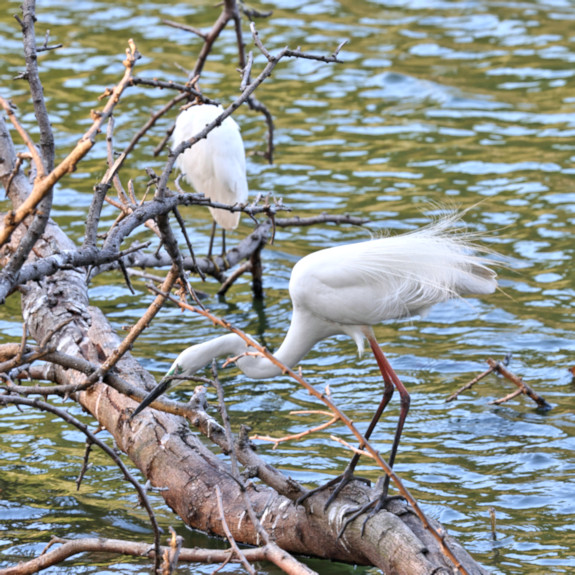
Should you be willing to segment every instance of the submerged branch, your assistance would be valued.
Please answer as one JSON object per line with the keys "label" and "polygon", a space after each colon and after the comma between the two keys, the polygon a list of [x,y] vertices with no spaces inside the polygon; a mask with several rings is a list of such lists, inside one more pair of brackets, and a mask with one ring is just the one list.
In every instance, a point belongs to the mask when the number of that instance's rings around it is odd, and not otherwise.
{"label": "submerged branch", "polygon": [[[45,551],[38,557],[1,570],[2,575],[31,575],[40,571],[59,564],[69,558],[79,554],[88,553],[103,553],[123,555],[147,558],[155,556],[154,548],[147,543],[135,542],[115,539],[95,538],[84,538],[72,540],[68,540],[57,537],[53,537]],[[216,549],[186,548],[182,547],[179,551],[178,560],[182,562],[211,564],[227,562],[239,563],[239,558],[235,557],[230,549]],[[243,549],[242,553],[245,558],[251,562],[270,561],[279,566],[282,562],[283,551],[273,546]],[[161,557],[166,551],[170,551],[170,546],[160,546],[159,551]],[[58,545],[55,549],[48,551],[48,547],[52,547]],[[314,573],[309,569],[306,573]]]}

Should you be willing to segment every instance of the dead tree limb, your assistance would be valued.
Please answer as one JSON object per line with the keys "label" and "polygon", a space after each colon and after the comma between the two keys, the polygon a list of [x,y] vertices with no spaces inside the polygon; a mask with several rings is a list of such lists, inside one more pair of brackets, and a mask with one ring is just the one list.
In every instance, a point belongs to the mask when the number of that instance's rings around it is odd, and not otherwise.
{"label": "dead tree limb", "polygon": [[[518,387],[518,393],[524,394],[531,398],[540,408],[547,410],[551,409],[552,407],[547,401],[531,389],[523,380],[512,373],[504,366],[499,362],[497,362],[491,358],[487,358],[487,363],[494,369]],[[503,399],[492,402],[497,405],[507,399],[503,398]]]}
{"label": "dead tree limb", "polygon": [[[47,549],[39,557],[8,568],[0,569],[0,575],[31,575],[52,566],[58,565],[69,558],[82,553],[104,553],[126,555],[145,558],[154,557],[154,549],[148,544],[115,539],[87,538],[68,540],[53,536],[49,547],[55,547],[52,551]],[[228,562],[237,563],[238,559],[232,556],[229,550],[190,548],[180,548],[178,558],[180,562],[199,563],[207,563],[207,564]],[[270,561],[281,567],[283,562],[282,551],[275,548],[265,546],[252,549],[243,549],[243,555],[252,562]],[[171,548],[163,545],[160,549],[162,554]]]}

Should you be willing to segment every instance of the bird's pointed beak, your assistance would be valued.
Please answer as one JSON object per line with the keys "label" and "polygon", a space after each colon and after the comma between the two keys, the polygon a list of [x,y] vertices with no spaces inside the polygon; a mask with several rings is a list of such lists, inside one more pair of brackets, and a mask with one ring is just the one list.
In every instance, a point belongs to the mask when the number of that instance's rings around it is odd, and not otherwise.
{"label": "bird's pointed beak", "polygon": [[170,386],[173,378],[171,376],[167,376],[162,379],[152,391],[146,396],[135,410],[130,417],[130,421],[144,409],[167,390]]}

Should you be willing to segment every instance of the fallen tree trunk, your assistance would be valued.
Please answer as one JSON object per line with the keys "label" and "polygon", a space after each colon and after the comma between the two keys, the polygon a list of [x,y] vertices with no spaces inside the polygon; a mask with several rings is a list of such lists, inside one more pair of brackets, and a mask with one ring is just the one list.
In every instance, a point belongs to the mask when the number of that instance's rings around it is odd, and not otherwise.
{"label": "fallen tree trunk", "polygon": [[[223,537],[223,529],[214,492],[217,484],[224,497],[226,519],[234,537],[239,542],[258,545],[257,533],[247,516],[241,492],[227,465],[203,445],[181,417],[149,410],[130,424],[127,417],[135,405],[133,401],[105,384],[97,384],[88,391],[79,394],[79,400],[114,437],[118,445],[154,485],[159,488],[167,504],[190,526]],[[315,496],[308,507],[295,507],[293,502],[264,486],[250,483],[249,496],[257,514],[262,516],[263,525],[279,546],[293,553],[311,555],[352,563],[377,565],[386,573],[409,574],[442,573],[438,569],[445,560],[435,541],[426,533],[418,519],[400,506],[400,516],[382,511],[367,523],[365,534],[361,535],[362,516],[351,525],[341,539],[336,539],[346,510],[375,494],[354,484],[353,493],[339,499],[324,514],[323,507],[327,494]],[[113,351],[119,342],[103,315],[96,308],[91,308],[91,325],[87,332],[88,341],[107,355]],[[131,356],[125,356],[118,365],[118,373],[135,386],[146,382],[148,388],[155,383]],[[470,573],[486,573],[459,547],[458,555]],[[67,377],[62,383],[82,382],[84,375],[75,374],[73,378]],[[444,573],[452,573],[446,564]],[[59,350],[70,354],[71,349]]]}
{"label": "fallen tree trunk", "polygon": [[[217,485],[222,493],[226,520],[237,542],[259,545],[257,531],[248,518],[242,493],[226,462],[208,449],[191,430],[183,418],[149,410],[131,423],[127,417],[135,405],[134,401],[102,381],[74,396],[113,436],[118,445],[153,484],[161,489],[166,502],[189,526],[220,536],[224,534],[223,523],[214,494]],[[346,510],[375,496],[368,488],[353,484],[324,512],[326,493],[321,493],[296,507],[291,499],[263,484],[252,481],[247,487],[249,498],[264,527],[279,546],[290,552],[379,567],[388,575],[420,575],[459,572],[442,553],[437,543],[423,527],[418,518],[401,507],[398,514],[381,511],[367,522],[365,533],[361,534],[362,517],[355,520],[341,538],[337,538]],[[59,351],[99,366],[117,349],[120,341],[105,317],[98,309],[90,307],[84,269],[65,269],[40,281],[28,282],[22,289],[22,313],[32,338]],[[74,245],[54,222],[50,221],[29,260],[52,255],[59,251],[76,249]],[[135,388],[148,389],[156,382],[127,352],[115,366],[114,373]],[[457,543],[446,536],[463,568],[460,572],[481,575],[485,573]],[[86,375],[77,371],[48,365],[59,383],[83,383]],[[26,190],[22,179],[11,185],[10,194],[25,194]],[[4,163],[0,176],[4,181],[12,171],[5,161],[10,158],[0,150]],[[293,500],[301,491],[301,487],[284,476],[285,484],[293,486]],[[27,229],[21,225],[10,240],[15,245]],[[244,449],[243,464],[248,465],[252,449]],[[11,252],[8,244],[2,255]]]}

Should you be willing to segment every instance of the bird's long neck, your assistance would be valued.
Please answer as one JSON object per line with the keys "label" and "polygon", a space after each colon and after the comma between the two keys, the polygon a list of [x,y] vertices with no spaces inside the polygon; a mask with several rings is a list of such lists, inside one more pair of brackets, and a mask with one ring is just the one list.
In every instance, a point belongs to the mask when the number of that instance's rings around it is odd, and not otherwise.
{"label": "bird's long neck", "polygon": [[[221,357],[229,357],[242,356],[235,362],[240,370],[250,378],[261,379],[274,377],[282,373],[282,369],[261,355],[255,355],[256,349],[250,346],[237,334],[231,333],[190,347],[183,351],[174,362],[167,375],[178,375],[191,376],[215,359]],[[276,355],[282,363],[289,361],[288,367],[294,365],[293,361],[297,362],[304,355],[298,353],[297,357],[282,351],[283,345]],[[254,352],[254,355],[242,355],[250,352]]]}
{"label": "bird's long neck", "polygon": [[[301,314],[296,307],[294,309],[289,329],[280,347],[273,355],[278,360],[284,365],[291,368],[297,365],[318,341],[338,333],[344,333],[339,326],[325,322],[317,318],[310,318],[308,314]],[[260,379],[281,375],[281,369],[267,359],[260,356],[247,356],[237,361],[237,365],[249,378]]]}
{"label": "bird's long neck", "polygon": [[[282,373],[282,369],[266,358],[255,353],[256,350],[250,346],[237,334],[230,333],[190,347],[183,351],[175,361],[167,375],[192,375],[217,357],[225,357],[242,356],[235,362],[239,369],[247,376],[254,379],[262,379],[275,377]],[[274,355],[282,364],[288,367],[294,367],[319,340],[341,330],[328,328],[320,322],[307,322],[294,312],[290,326],[285,338],[280,347]],[[247,353],[254,352],[249,355],[242,355]]]}

